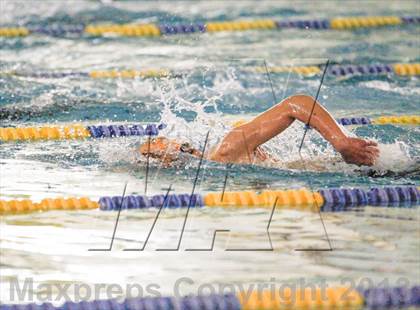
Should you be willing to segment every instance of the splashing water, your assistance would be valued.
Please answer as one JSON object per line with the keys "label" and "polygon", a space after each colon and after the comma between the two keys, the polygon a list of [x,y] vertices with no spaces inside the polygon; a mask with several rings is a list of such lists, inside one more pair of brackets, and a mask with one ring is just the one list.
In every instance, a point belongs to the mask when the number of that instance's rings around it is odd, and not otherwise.
{"label": "splashing water", "polygon": [[[93,79],[81,77],[46,79],[0,75],[0,116],[3,126],[20,126],[78,122],[90,124],[163,122],[169,125],[161,134],[202,148],[206,134],[210,131],[210,146],[215,146],[238,119],[249,120],[276,104],[266,74],[257,73],[253,68],[267,65],[325,63],[326,57],[332,61],[359,64],[418,62],[418,28],[414,25],[342,31],[294,29],[196,34],[153,38],[62,38],[37,35],[19,38],[0,38],[0,70],[5,71],[82,71],[122,69],[171,69],[177,77],[157,79]],[[368,207],[347,212],[323,214],[324,221],[335,251],[318,253],[296,252],[296,248],[326,246],[326,240],[318,213],[276,208],[270,230],[275,251],[269,252],[226,252],[230,245],[258,248],[264,247],[270,210],[245,208],[240,209],[198,208],[191,212],[187,222],[185,243],[205,247],[209,245],[215,229],[231,229],[230,239],[217,235],[215,251],[206,254],[183,251],[168,253],[154,251],[178,239],[185,210],[164,210],[145,252],[126,252],[123,248],[135,248],[142,244],[156,214],[154,210],[122,211],[113,251],[105,253],[88,252],[87,248],[108,246],[116,215],[112,212],[93,211],[44,212],[1,217],[1,256],[0,299],[7,303],[10,295],[5,284],[9,278],[33,277],[36,283],[158,283],[161,295],[173,295],[173,282],[181,276],[190,277],[198,285],[205,283],[260,283],[274,278],[276,283],[304,278],[307,283],[323,278],[332,286],[347,278],[353,280],[368,279],[379,285],[385,280],[394,286],[401,278],[416,286],[420,277],[418,255],[419,209]],[[0,148],[1,199],[30,198],[37,202],[45,198],[85,196],[97,201],[99,197],[121,195],[126,181],[128,194],[145,194],[145,158],[137,152],[138,144],[146,142],[146,137],[125,138],[72,141],[39,141],[32,143],[2,144]],[[361,6],[352,1],[283,2],[277,1],[227,1],[160,2],[106,1],[77,1],[77,5],[68,1],[1,1],[2,23],[16,25],[167,22],[182,23],[239,19],[298,19],[331,18],[347,15],[411,15],[418,10],[418,1],[381,2],[365,0]],[[309,130],[301,155],[308,163],[294,169],[283,164],[270,166],[234,165],[228,169],[226,165],[204,161],[195,192],[222,191],[226,174],[226,191],[233,191],[301,188],[360,187],[418,184],[420,129],[408,126],[373,126],[347,127],[348,133],[379,142],[381,155],[376,165],[368,170],[402,172],[397,174],[377,173],[377,178],[360,168],[336,160],[338,155],[315,130]],[[320,100],[334,117],[349,117],[418,114],[419,78],[391,76],[360,76],[342,79],[327,76],[321,91]],[[162,194],[170,184],[176,193],[191,193],[199,160],[187,156],[176,166],[164,169],[152,158],[148,178],[147,195]],[[298,149],[304,130],[304,125],[296,121],[289,129],[263,146],[265,150],[284,163],[299,161]],[[319,84],[319,76],[307,77],[272,73],[271,77],[277,101],[299,92],[314,96]],[[184,294],[197,293],[192,286],[187,286]]]}

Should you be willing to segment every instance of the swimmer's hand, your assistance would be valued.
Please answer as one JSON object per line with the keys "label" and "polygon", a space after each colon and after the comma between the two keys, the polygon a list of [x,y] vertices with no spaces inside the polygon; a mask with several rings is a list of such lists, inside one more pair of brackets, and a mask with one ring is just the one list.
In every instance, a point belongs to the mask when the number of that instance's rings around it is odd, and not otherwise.
{"label": "swimmer's hand", "polygon": [[359,166],[363,165],[370,166],[374,165],[379,155],[379,150],[376,142],[362,139],[358,138],[351,138],[349,137],[340,141],[339,145],[335,146],[336,150],[341,154],[345,162],[351,164],[355,164]]}

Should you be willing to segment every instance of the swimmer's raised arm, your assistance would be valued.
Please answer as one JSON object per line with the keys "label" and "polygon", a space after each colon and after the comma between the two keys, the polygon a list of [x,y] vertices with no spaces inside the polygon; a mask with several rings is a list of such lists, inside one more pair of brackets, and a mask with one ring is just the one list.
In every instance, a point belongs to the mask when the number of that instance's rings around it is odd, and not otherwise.
{"label": "swimmer's raised arm", "polygon": [[310,126],[318,131],[342,156],[345,162],[360,165],[373,165],[379,154],[376,142],[361,139],[348,137],[330,114],[317,102],[311,97],[306,95],[295,95],[287,98],[272,108],[261,114],[251,121],[234,129],[226,136],[217,150],[210,159],[223,162],[252,162],[252,157],[259,146],[281,133],[293,123],[296,119],[306,124],[309,122]]}

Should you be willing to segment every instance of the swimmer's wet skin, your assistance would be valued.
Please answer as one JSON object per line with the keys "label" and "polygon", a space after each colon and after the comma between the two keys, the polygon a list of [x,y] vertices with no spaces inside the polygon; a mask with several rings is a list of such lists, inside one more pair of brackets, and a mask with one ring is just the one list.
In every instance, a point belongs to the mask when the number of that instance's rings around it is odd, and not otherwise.
{"label": "swimmer's wet skin", "polygon": [[[233,129],[225,136],[219,146],[210,155],[207,159],[223,163],[240,163],[251,164],[258,161],[263,162],[269,160],[278,161],[269,157],[258,147],[280,134],[296,120],[303,122],[315,129],[340,153],[345,162],[352,164],[370,166],[374,165],[379,155],[379,150],[376,142],[347,136],[332,116],[317,102],[311,96],[303,95],[295,95],[285,99],[281,102],[258,116],[251,121]],[[141,145],[140,152],[145,155],[162,160],[163,163],[168,164],[176,159],[180,152],[186,152],[196,156],[200,156],[200,152],[189,147],[185,148],[178,142],[164,138],[158,138]]]}

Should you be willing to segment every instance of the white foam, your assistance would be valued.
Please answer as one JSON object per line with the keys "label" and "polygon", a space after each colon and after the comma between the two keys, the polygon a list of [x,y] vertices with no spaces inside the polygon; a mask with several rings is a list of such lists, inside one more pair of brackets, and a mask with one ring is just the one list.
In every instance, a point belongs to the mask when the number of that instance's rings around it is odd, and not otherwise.
{"label": "white foam", "polygon": [[399,87],[395,85],[395,83],[390,84],[392,83],[386,81],[382,81],[377,80],[373,81],[369,81],[362,83],[363,86],[369,88],[377,89],[388,92],[392,92],[404,95],[412,94],[413,95],[420,95],[420,88],[415,86],[416,85],[408,85],[405,87]]}
{"label": "white foam", "polygon": [[415,162],[410,156],[408,152],[408,147],[405,143],[401,142],[398,142],[390,144],[380,144],[378,145],[380,152],[379,158],[373,168],[380,171],[388,170],[396,172],[400,171],[404,171],[412,167]]}

